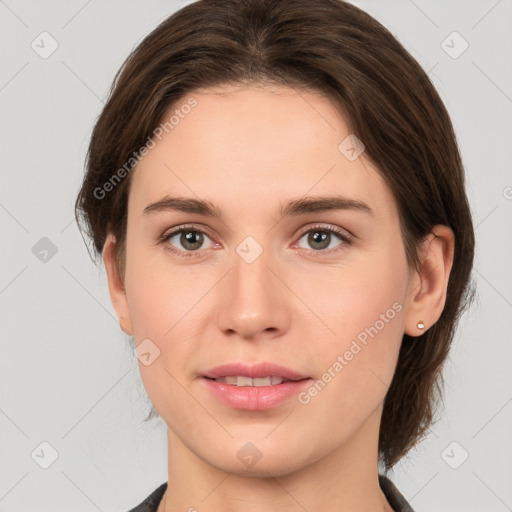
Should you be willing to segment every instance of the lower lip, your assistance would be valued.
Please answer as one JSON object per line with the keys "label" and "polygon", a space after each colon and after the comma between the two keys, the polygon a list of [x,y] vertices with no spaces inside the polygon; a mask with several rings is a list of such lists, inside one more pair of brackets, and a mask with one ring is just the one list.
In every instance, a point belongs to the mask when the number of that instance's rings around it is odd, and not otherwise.
{"label": "lower lip", "polygon": [[312,380],[310,378],[297,381],[291,381],[271,386],[238,386],[216,381],[208,378],[203,378],[207,386],[214,396],[218,398],[223,403],[233,408],[253,411],[270,409],[299,394],[303,389],[309,385]]}

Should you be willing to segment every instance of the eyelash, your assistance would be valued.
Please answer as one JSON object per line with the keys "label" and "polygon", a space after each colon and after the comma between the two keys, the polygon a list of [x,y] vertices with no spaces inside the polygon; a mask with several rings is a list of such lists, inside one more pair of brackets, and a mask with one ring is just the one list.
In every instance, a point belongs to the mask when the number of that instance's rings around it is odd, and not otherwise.
{"label": "eyelash", "polygon": [[[299,240],[306,234],[312,231],[326,232],[338,236],[344,244],[349,246],[353,245],[353,235],[348,235],[343,231],[335,226],[313,225],[299,234],[298,239]],[[212,238],[207,232],[192,225],[181,225],[169,232],[165,232],[159,239],[159,243],[164,244],[174,235],[184,232],[197,232]],[[200,254],[207,249],[192,251],[177,250],[169,244],[166,244],[166,248],[179,257],[187,258]],[[320,256],[327,255],[344,250],[343,246],[342,248],[316,250],[310,249],[310,252]]]}

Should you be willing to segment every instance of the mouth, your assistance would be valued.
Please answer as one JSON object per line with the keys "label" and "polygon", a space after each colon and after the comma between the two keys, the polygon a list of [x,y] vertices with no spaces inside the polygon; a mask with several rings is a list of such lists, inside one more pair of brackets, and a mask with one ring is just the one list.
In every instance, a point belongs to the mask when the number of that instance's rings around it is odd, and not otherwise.
{"label": "mouth", "polygon": [[306,388],[313,379],[287,367],[269,362],[263,362],[254,365],[239,363],[226,364],[212,369],[206,372],[202,376],[208,391],[223,404],[235,409],[254,411],[260,411],[272,409],[290,400]]}
{"label": "mouth", "polygon": [[244,386],[260,386],[277,385],[283,382],[299,381],[310,377],[283,365],[270,362],[262,362],[255,364],[251,364],[239,362],[234,362],[215,367],[204,373],[204,377],[215,380],[220,379],[227,379],[222,381],[233,385]]}

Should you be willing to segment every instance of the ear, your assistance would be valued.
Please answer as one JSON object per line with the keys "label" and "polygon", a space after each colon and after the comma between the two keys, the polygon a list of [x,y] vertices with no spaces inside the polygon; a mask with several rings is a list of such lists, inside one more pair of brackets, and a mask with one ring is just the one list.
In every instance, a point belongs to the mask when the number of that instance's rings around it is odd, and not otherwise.
{"label": "ear", "polygon": [[[454,233],[448,226],[436,225],[427,237],[422,249],[422,253],[420,258],[421,264],[419,271],[415,271],[409,287],[405,323],[405,333],[414,337],[422,334],[439,319],[443,311],[446,300],[448,282],[453,263],[455,240]],[[417,327],[418,322],[423,322],[426,328],[422,329]]]}
{"label": "ear", "polygon": [[123,280],[119,272],[118,266],[115,257],[116,239],[110,232],[105,242],[102,253],[104,263],[107,276],[110,296],[112,304],[117,314],[119,322],[121,328],[127,335],[132,336],[133,332],[129,308]]}

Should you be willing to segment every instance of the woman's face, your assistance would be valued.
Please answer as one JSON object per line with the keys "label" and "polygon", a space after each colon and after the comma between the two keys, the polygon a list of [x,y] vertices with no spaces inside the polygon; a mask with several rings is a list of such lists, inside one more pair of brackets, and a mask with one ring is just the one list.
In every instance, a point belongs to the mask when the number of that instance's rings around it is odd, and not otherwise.
{"label": "woman's face", "polygon": [[[217,89],[191,93],[173,107],[176,117],[140,162],[134,174],[129,197],[126,248],[125,294],[115,303],[125,332],[134,336],[139,349],[139,367],[148,396],[167,425],[176,450],[185,448],[211,465],[228,472],[256,475],[289,473],[329,455],[344,453],[344,458],[376,451],[383,400],[393,377],[413,287],[400,234],[398,211],[389,188],[351,139],[349,129],[333,104],[318,95],[275,86],[262,88]],[[220,365],[235,363],[251,366],[264,362],[280,365],[309,380],[270,387],[267,381],[261,389],[215,383],[204,376]],[[222,217],[174,203],[176,209],[152,206],[168,198],[205,202]],[[296,202],[340,198],[367,205],[357,208],[323,208],[321,203],[292,207]],[[221,375],[246,375],[252,368],[220,372]],[[262,371],[279,377],[279,371],[268,368]],[[185,224],[184,232],[170,233]]]}

